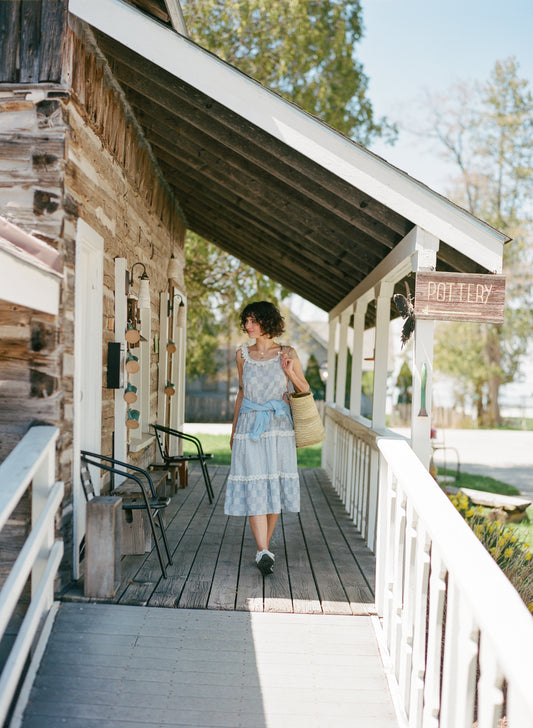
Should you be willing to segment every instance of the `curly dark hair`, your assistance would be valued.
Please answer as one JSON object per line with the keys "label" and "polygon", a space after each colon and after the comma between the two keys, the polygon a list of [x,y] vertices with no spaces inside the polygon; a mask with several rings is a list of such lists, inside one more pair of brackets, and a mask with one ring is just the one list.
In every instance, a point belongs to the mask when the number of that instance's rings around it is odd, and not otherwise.
{"label": "curly dark hair", "polygon": [[267,301],[249,303],[243,310],[240,315],[241,329],[246,332],[245,326],[247,319],[251,318],[255,322],[259,324],[263,333],[271,338],[281,335],[285,329],[284,319],[279,310],[275,305]]}

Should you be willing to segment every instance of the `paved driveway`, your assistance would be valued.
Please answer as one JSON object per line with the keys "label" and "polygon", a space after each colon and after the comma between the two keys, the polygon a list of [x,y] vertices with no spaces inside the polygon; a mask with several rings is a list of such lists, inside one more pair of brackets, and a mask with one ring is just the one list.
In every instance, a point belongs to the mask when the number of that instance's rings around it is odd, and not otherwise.
{"label": "paved driveway", "polygon": [[[446,429],[438,428],[436,441],[457,449],[460,459],[462,471],[490,476],[514,486],[524,493],[533,498],[533,431],[524,431],[457,429]],[[450,468],[455,469],[455,454],[451,451],[445,452],[436,452],[435,463],[441,465],[445,453]],[[409,437],[409,430],[403,428],[395,430]]]}

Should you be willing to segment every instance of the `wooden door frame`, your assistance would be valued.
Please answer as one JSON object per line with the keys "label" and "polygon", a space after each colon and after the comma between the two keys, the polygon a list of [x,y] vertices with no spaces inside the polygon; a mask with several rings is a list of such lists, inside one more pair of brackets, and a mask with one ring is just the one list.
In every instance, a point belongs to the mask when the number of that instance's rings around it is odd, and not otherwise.
{"label": "wooden door frame", "polygon": [[[95,432],[94,443],[101,444],[102,386],[103,289],[103,273],[104,239],[84,221],[80,217],[77,227],[75,263],[74,354],[74,386],[73,401],[74,413],[73,436],[73,471],[72,476],[73,496],[73,579],[80,578],[79,547],[85,531],[85,525],[82,515],[85,511],[85,500],[80,481],[80,450],[85,443],[81,443],[81,428],[82,418],[91,418],[87,428]],[[83,338],[91,343],[92,361],[94,366],[87,369],[92,375],[91,387],[94,405],[89,409],[83,407],[81,400],[83,365]],[[84,275],[87,271],[82,270],[82,253],[88,253],[91,263],[91,283],[95,286],[94,301],[90,309],[87,321],[87,331],[83,331],[83,312],[82,307],[85,293],[82,289]]]}

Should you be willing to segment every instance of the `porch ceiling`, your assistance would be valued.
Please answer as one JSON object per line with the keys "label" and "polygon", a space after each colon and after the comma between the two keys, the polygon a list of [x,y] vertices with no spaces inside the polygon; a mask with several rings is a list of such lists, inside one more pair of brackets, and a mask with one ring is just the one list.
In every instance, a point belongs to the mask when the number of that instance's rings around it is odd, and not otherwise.
{"label": "porch ceiling", "polygon": [[[328,312],[356,288],[417,223],[442,239],[438,255],[440,271],[487,272],[482,256],[468,256],[453,239],[455,226],[465,235],[465,217],[475,231],[475,245],[483,245],[486,237],[492,254],[506,239],[419,183],[188,40],[120,0],[95,0],[91,5],[116,11],[132,23],[131,35],[115,32],[116,20],[80,11],[83,3],[71,0],[71,11],[91,23],[99,45],[149,141],[163,173],[175,192],[189,228]],[[161,62],[134,37],[142,30],[169,43],[169,51],[193,52],[201,63],[193,69],[168,58],[169,52],[162,49]],[[310,123],[318,129],[316,137],[329,137],[340,167],[329,164],[315,138],[304,138]],[[388,203],[389,178],[419,195],[412,209],[397,200],[406,193],[392,189]],[[362,167],[369,162],[388,179],[378,179],[375,185],[357,185],[349,180],[359,175],[363,181],[369,173]],[[210,71],[227,75],[227,93],[218,93],[204,77]],[[274,105],[265,125],[253,118],[258,102]],[[431,221],[439,205],[443,213],[443,226],[431,230]],[[416,214],[426,197],[431,211],[427,221]],[[360,169],[350,168],[353,151],[365,157]],[[296,125],[289,129],[279,109]],[[440,231],[451,230],[446,243]],[[370,308],[367,324],[372,324],[373,312]],[[339,175],[342,164],[349,170]]]}

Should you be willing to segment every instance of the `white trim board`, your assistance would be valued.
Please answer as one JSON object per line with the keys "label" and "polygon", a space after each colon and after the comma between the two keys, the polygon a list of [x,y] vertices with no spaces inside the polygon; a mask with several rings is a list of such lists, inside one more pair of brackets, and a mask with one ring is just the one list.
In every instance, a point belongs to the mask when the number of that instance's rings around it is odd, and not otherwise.
{"label": "white trim board", "polygon": [[120,0],[69,0],[70,12],[160,67],[194,87],[250,122],[429,232],[492,272],[502,272],[503,243],[509,238],[480,220],[296,106],[189,40],[144,15],[138,10]]}
{"label": "white trim board", "polygon": [[45,271],[0,248],[0,269],[2,273],[2,279],[0,283],[0,299],[18,305],[57,316],[59,308],[59,303],[61,279],[57,274]]}

